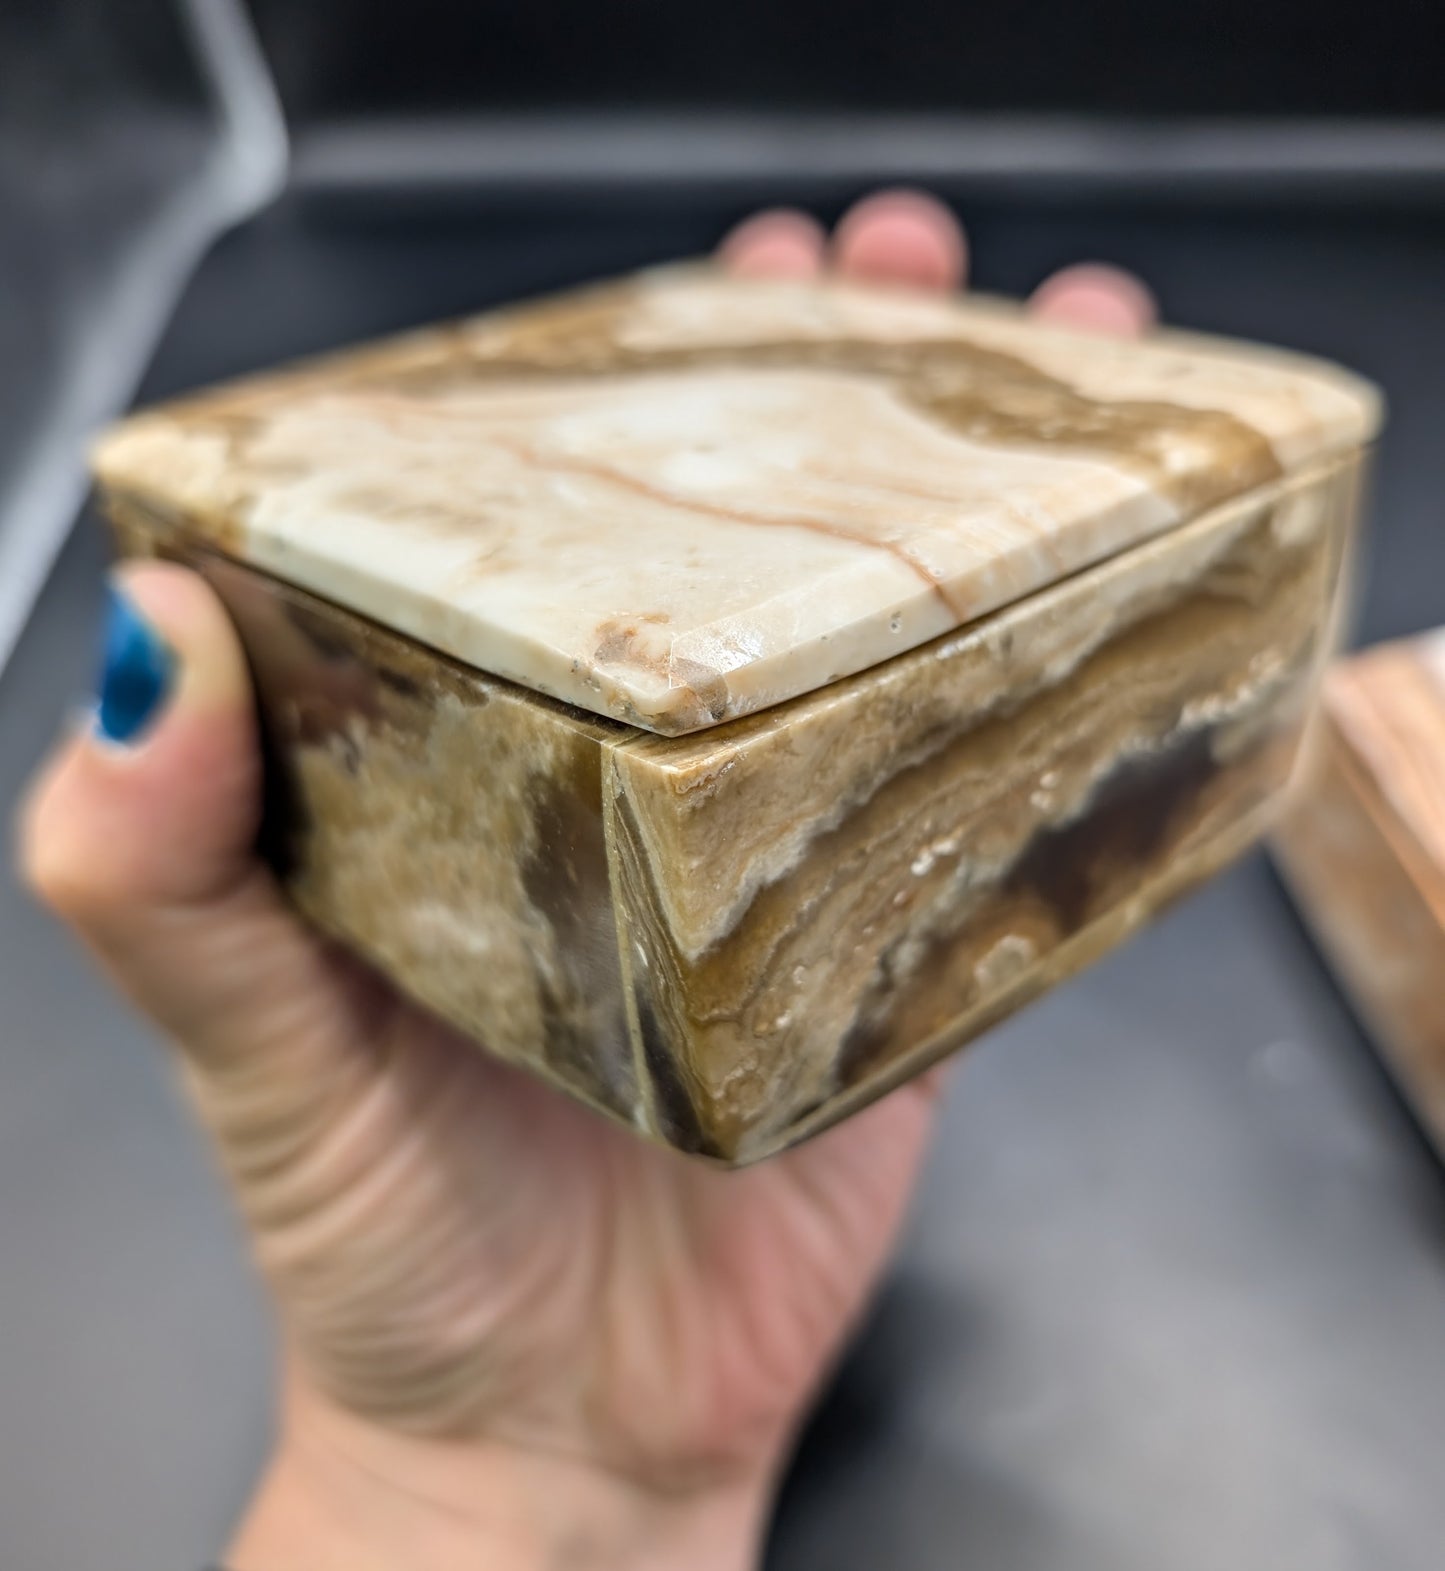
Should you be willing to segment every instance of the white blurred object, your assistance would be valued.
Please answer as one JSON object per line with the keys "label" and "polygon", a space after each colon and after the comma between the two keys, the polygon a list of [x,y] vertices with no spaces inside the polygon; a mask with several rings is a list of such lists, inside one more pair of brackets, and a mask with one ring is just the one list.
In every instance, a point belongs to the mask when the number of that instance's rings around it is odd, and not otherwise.
{"label": "white blurred object", "polygon": [[2,673],[86,493],[85,447],[94,429],[129,403],[183,288],[203,254],[222,232],[269,202],[285,183],[287,135],[275,91],[241,0],[152,0],[150,17],[97,0],[53,0],[44,9],[23,5],[0,12],[0,196],[7,221],[0,242],[0,668]]}

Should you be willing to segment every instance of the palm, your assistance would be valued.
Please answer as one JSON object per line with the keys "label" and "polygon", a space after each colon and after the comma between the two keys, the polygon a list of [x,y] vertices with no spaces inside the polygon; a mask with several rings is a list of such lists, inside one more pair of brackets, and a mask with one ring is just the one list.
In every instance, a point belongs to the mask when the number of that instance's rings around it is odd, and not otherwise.
{"label": "palm", "polygon": [[[631,1469],[722,1466],[780,1441],[868,1291],[900,1218],[930,1122],[928,1089],[912,1086],[835,1132],[742,1174],[719,1172],[650,1145],[482,1053],[424,1015],[380,994],[379,984],[344,964],[324,982],[337,996],[305,1004],[300,1014],[323,1023],[316,1041],[291,1042],[287,1056],[307,1071],[270,1082],[247,1116],[211,1109],[292,1335],[335,1400],[401,1428],[462,1438],[503,1436],[543,1447],[588,1447],[601,1461]],[[287,942],[315,943],[297,926]]]}

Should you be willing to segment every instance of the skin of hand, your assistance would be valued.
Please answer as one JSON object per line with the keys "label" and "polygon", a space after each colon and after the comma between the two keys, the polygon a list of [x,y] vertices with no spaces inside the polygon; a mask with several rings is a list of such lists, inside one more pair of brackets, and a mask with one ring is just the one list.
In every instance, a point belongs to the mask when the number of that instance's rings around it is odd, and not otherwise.
{"label": "skin of hand", "polygon": [[[116,576],[132,622],[159,652],[165,693],[141,732],[120,746],[89,725],[64,742],[40,775],[21,818],[21,861],[34,888],[81,936],[118,985],[165,1033],[237,1197],[278,1308],[285,1364],[277,1449],[226,1559],[233,1571],[434,1571],[487,1566],[742,1568],[756,1563],[772,1492],[803,1413],[874,1287],[901,1222],[933,1120],[936,1078],[914,1082],[830,1133],[757,1168],[724,1174],[650,1146],[465,1043],[303,926],[253,852],[261,801],[257,732],[244,659],[229,621],[202,581],[178,568],[145,563]],[[965,237],[945,209],[923,196],[894,191],[859,203],[831,237],[801,213],[761,214],[724,243],[723,264],[743,274],[807,277],[824,270],[939,291],[963,282]],[[1140,332],[1153,317],[1149,295],[1128,276],[1095,267],[1056,276],[1037,297],[1041,315],[1107,331]]]}

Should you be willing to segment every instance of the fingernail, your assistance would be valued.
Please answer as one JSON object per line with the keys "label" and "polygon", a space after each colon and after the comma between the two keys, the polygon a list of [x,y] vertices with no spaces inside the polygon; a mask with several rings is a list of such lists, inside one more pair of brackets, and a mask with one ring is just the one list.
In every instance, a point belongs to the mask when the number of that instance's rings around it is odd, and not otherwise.
{"label": "fingernail", "polygon": [[102,668],[98,684],[97,729],[106,740],[122,744],[133,744],[163,707],[174,681],[175,657],[165,640],[144,618],[120,589],[108,585],[108,604]]}

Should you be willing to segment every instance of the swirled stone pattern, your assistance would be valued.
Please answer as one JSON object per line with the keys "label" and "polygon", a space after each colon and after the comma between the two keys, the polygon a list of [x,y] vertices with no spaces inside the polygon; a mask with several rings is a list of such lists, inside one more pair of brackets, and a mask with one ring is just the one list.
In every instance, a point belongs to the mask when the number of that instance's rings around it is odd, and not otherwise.
{"label": "swirled stone pattern", "polygon": [[259,377],[133,417],[101,440],[95,464],[124,548],[191,560],[225,596],[251,652],[276,769],[275,850],[300,907],[464,1032],[653,1137],[723,1162],[763,1157],[862,1105],[1102,952],[1252,841],[1284,782],[1330,634],[1364,452],[1380,420],[1374,391],[1344,371],[1282,353],[1169,333],[1132,345],[1040,328],[1000,302],[955,303],[850,286],[728,281],[702,269],[670,269]]}

